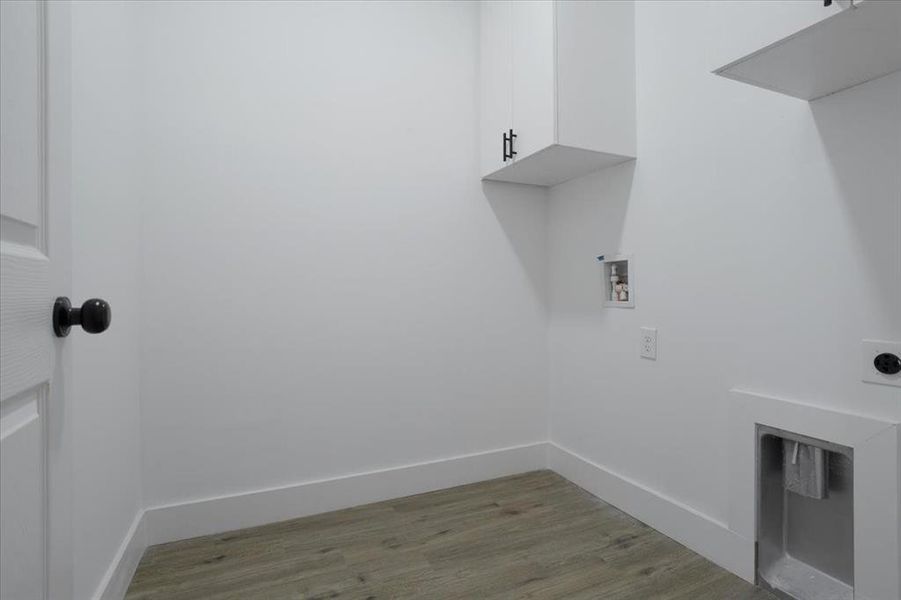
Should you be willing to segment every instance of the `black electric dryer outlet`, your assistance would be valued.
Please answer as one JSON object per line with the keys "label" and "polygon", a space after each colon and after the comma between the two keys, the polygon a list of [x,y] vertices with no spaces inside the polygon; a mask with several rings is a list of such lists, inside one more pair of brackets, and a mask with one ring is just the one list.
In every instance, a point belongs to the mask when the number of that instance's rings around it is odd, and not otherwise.
{"label": "black electric dryer outlet", "polygon": [[894,375],[901,372],[901,358],[893,353],[881,353],[874,358],[874,367],[881,373],[888,375]]}

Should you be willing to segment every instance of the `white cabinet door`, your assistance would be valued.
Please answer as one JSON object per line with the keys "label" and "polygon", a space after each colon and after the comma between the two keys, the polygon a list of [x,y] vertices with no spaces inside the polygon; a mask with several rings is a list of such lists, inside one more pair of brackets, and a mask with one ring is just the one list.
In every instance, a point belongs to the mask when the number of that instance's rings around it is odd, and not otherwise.
{"label": "white cabinet door", "polygon": [[743,0],[737,1],[709,0],[714,47],[711,57],[711,69],[718,68],[763,48],[835,14],[849,7],[852,0],[836,0],[827,8],[821,0]]}
{"label": "white cabinet door", "polygon": [[481,120],[480,125],[481,147],[481,175],[487,175],[500,169],[508,162],[503,159],[504,153],[503,134],[513,127],[512,114],[512,53],[511,20],[512,0],[497,0],[481,3],[480,37],[481,41]]}
{"label": "white cabinet door", "polygon": [[517,136],[514,147],[517,153],[515,159],[519,160],[556,143],[555,16],[555,2],[551,0],[515,0],[512,7],[513,66],[513,128]]}
{"label": "white cabinet door", "polygon": [[55,296],[64,294],[70,282],[70,242],[68,134],[69,4],[28,0],[3,0],[0,4],[0,599],[71,599],[71,565],[68,476],[70,472],[69,421],[63,395],[67,357],[64,345],[52,335],[51,312]]}

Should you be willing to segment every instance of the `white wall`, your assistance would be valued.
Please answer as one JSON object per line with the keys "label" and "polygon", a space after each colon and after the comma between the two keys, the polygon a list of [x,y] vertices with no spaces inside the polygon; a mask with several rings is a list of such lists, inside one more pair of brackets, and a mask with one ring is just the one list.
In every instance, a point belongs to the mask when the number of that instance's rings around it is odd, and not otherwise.
{"label": "white wall", "polygon": [[142,388],[145,484],[148,506],[245,491],[539,441],[546,439],[546,206],[542,190],[504,185],[482,187],[476,167],[478,11],[473,3],[198,3],[157,3],[144,8],[147,199],[144,208],[144,299]]}
{"label": "white wall", "polygon": [[72,302],[78,304],[91,297],[102,297],[112,304],[112,321],[109,330],[93,337],[75,327],[67,340],[72,350],[72,383],[66,399],[72,403],[72,420],[74,479],[73,504],[75,599],[92,598],[142,505],[139,390],[140,369],[139,318],[140,305],[140,178],[136,127],[138,119],[137,30],[136,13],[125,3],[103,1],[74,3],[72,13],[72,123],[73,275]]}
{"label": "white wall", "polygon": [[[549,212],[551,441],[722,522],[726,522],[729,466],[726,435],[728,388],[738,387],[873,416],[901,420],[899,389],[860,382],[860,339],[901,339],[901,73],[890,76],[811,104],[710,75],[707,2],[640,2],[636,4],[638,124],[638,161],[553,188]],[[620,251],[635,253],[636,309],[602,309],[601,278],[595,255]],[[640,326],[658,327],[658,361],[639,359],[638,343]]]}
{"label": "white wall", "polygon": [[[901,338],[901,102],[901,75],[888,78],[809,104],[710,75],[706,3],[636,2],[639,160],[550,190],[529,187],[480,183],[476,161],[478,9],[471,3],[111,3],[76,5],[74,31],[75,300],[103,296],[114,306],[113,328],[102,336],[75,335],[76,544],[79,598],[92,593],[141,505],[157,506],[546,440],[549,388],[551,440],[720,521],[726,521],[728,470],[725,433],[727,390],[735,386],[901,421],[897,389],[861,384],[858,371],[860,338]],[[637,309],[602,309],[597,253],[634,252]],[[659,360],[638,359],[638,327],[659,327]]]}

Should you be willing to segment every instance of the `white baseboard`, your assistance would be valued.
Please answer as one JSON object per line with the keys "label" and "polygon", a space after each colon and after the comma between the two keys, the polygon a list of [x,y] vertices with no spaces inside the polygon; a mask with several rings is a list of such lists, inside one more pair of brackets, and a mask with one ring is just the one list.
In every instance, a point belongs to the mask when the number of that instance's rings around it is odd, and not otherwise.
{"label": "white baseboard", "polygon": [[135,517],[108,569],[94,593],[93,600],[122,600],[124,597],[142,556],[147,547],[146,538],[146,528],[143,509]]}
{"label": "white baseboard", "polygon": [[548,446],[548,467],[562,476],[606,502],[613,505],[705,557],[709,560],[750,582],[754,583],[754,541],[743,537],[730,530],[727,525],[709,517],[684,504],[609,470],[551,442]]}
{"label": "white baseboard", "polygon": [[546,442],[531,444],[333,478],[304,482],[292,485],[148,508],[145,512],[148,545],[152,545],[291,519],[470,483],[540,469],[546,468]]}
{"label": "white baseboard", "polygon": [[306,516],[540,469],[549,468],[589,492],[651,526],[722,567],[749,581],[754,581],[754,542],[733,532],[724,524],[690,507],[588,460],[552,442],[539,442],[531,444],[334,478],[304,482],[293,485],[148,508],[135,521],[96,595],[94,600],[121,600],[143,552],[147,546]]}

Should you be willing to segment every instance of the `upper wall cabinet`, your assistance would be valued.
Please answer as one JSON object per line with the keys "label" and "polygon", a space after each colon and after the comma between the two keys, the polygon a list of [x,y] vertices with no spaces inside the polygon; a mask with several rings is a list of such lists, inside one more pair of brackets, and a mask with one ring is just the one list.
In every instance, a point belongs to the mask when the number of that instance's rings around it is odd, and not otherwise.
{"label": "upper wall cabinet", "polygon": [[636,158],[635,108],[634,3],[630,0],[486,0],[481,5],[481,172],[484,179],[549,186],[612,165]]}
{"label": "upper wall cabinet", "polygon": [[829,3],[814,0],[739,2],[725,2],[712,0],[710,4],[712,26],[715,32],[713,71],[718,75],[806,100],[813,100],[901,69],[901,0],[839,0]]}

